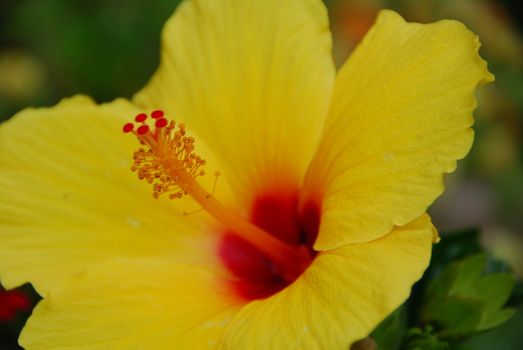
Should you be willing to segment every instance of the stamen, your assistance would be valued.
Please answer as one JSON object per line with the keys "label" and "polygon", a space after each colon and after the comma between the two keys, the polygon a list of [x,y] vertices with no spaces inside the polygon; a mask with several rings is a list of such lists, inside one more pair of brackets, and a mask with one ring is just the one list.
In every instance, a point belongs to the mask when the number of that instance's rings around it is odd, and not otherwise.
{"label": "stamen", "polygon": [[218,202],[214,196],[219,172],[215,172],[215,181],[211,193],[204,190],[195,178],[202,176],[206,173],[202,168],[206,164],[205,160],[195,153],[195,138],[186,135],[185,125],[181,122],[177,126],[174,121],[167,121],[162,110],[157,110],[150,113],[154,123],[154,130],[146,123],[147,115],[142,113],[135,117],[135,121],[142,124],[135,131],[132,123],[125,124],[123,128],[124,133],[133,132],[144,147],[139,148],[134,154],[131,170],[137,173],[138,178],[152,184],[154,197],[158,198],[162,195],[167,195],[171,199],[177,199],[189,194],[201,207],[198,211],[184,212],[185,216],[204,209],[230,229],[273,259],[281,270],[280,275],[290,281],[294,280],[305,268],[310,262],[310,258],[297,246],[291,246],[279,240],[245,219],[237,213]]}
{"label": "stamen", "polygon": [[[193,179],[204,174],[204,170],[200,168],[205,165],[205,161],[194,152],[194,138],[186,135],[184,124],[179,124],[176,130],[174,121],[168,122],[166,118],[158,117],[155,122],[154,133],[146,123],[139,126],[135,133],[139,140],[147,149],[141,148],[134,153],[134,163],[131,169],[138,174],[139,179],[144,179],[153,185],[153,196],[157,198],[164,194],[168,195],[170,199],[180,198],[188,194],[186,183],[187,179]],[[141,122],[145,122],[144,114],[140,114],[134,120]],[[153,111],[156,117],[163,115],[163,111]],[[125,124],[124,131],[131,128]]]}
{"label": "stamen", "polygon": [[188,216],[194,214],[195,214],[202,211],[204,209],[200,207],[201,208],[190,211],[184,211],[181,213],[185,216]]}
{"label": "stamen", "polygon": [[219,171],[215,171],[214,173],[215,177],[214,184],[213,182],[213,187],[211,192],[208,196],[210,197],[214,195],[219,176],[221,176],[221,173]]}

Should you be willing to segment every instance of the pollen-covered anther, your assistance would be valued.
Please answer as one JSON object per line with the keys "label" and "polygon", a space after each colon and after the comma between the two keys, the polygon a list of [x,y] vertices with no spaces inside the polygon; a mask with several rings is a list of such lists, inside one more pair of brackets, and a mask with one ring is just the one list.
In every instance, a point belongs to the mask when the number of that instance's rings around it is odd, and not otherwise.
{"label": "pollen-covered anther", "polygon": [[[135,118],[136,125],[132,123],[128,123],[123,126],[123,132],[128,133],[132,132],[138,139],[143,146],[134,152],[131,170],[136,173],[139,179],[144,180],[153,185],[153,195],[156,199],[163,194],[168,194],[170,199],[180,198],[187,194],[187,181],[206,174],[202,168],[206,161],[195,153],[195,138],[186,135],[185,125],[181,123],[177,125],[174,121],[168,121],[164,116],[164,111],[156,110],[151,113],[151,119],[144,113],[138,114]],[[153,125],[148,124],[149,120]]]}

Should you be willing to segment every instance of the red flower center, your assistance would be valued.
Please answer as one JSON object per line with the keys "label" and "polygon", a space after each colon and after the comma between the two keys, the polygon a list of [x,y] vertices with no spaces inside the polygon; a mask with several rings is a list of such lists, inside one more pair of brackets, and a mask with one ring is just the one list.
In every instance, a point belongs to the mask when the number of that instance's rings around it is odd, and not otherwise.
{"label": "red flower center", "polygon": [[[251,210],[251,222],[282,241],[294,246],[300,246],[310,251],[311,262],[316,253],[312,248],[318,232],[320,217],[320,206],[313,202],[307,203],[300,212],[298,208],[298,191],[291,194],[273,193],[269,192],[259,196],[253,203]],[[226,232],[223,236],[218,253],[224,264],[236,278],[231,281],[232,288],[238,296],[245,300],[263,299],[276,293],[294,281],[287,280],[278,274],[277,263],[254,246],[232,232]]]}
{"label": "red flower center", "polygon": [[[226,266],[236,278],[234,284],[240,296],[249,300],[267,297],[293,282],[310,264],[315,254],[312,248],[318,230],[319,220],[319,206],[311,204],[298,206],[299,191],[269,191],[257,197],[252,206],[250,220],[229,207],[225,206],[214,195],[214,188],[210,192],[196,180],[206,174],[202,167],[206,164],[205,160],[195,153],[195,138],[186,135],[185,124],[165,119],[162,110],[152,111],[150,120],[147,114],[143,113],[136,115],[135,123],[128,123],[123,126],[123,132],[134,134],[142,146],[134,153],[132,171],[137,173],[139,179],[148,181],[152,186],[155,199],[167,194],[170,199],[178,199],[188,195],[193,199],[206,211],[231,231],[225,233],[218,252]],[[215,172],[216,180],[221,172]]]}

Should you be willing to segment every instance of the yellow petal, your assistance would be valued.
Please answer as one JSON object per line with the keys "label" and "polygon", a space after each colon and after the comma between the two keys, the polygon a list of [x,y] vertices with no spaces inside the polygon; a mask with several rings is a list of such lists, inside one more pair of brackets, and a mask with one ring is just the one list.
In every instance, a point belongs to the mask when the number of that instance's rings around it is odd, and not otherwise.
{"label": "yellow petal", "polygon": [[222,162],[222,174],[233,186],[239,198],[249,202],[251,196],[270,187],[298,187],[318,141],[329,103],[334,79],[334,70],[330,53],[331,43],[326,10],[320,0],[222,0],[190,0],[182,3],[176,13],[167,23],[163,32],[161,63],[159,69],[148,85],[134,99],[137,105],[167,110],[172,116],[185,122],[188,129],[206,141]]}
{"label": "yellow petal", "polygon": [[206,224],[209,220],[205,213],[186,218],[181,211],[194,208],[196,203],[153,199],[150,185],[139,181],[130,170],[133,151],[140,145],[133,136],[122,134],[122,124],[137,113],[136,108],[124,100],[98,106],[86,97],[77,97],[61,103],[52,109],[26,109],[0,127],[0,271],[3,285],[10,288],[31,280],[39,292],[44,293],[52,286],[56,287],[66,275],[82,271],[87,264],[115,256],[133,256],[168,255],[180,261],[203,263],[215,258],[210,252],[216,238],[206,233]]}
{"label": "yellow petal", "polygon": [[21,334],[20,343],[26,350],[41,349],[87,349],[91,350],[122,349],[152,349],[156,350],[189,349],[215,349],[228,322],[241,306],[232,302],[229,298],[223,284],[204,271],[174,263],[167,259],[135,260],[121,259],[94,266],[79,276],[73,277],[64,284],[64,288],[48,295],[39,303]]}
{"label": "yellow petal", "polygon": [[425,212],[427,208],[443,191],[442,175],[454,171],[457,161],[468,153],[473,139],[472,113],[476,105],[474,91],[477,86],[493,79],[477,52],[480,44],[477,37],[458,22],[448,20],[426,25],[405,22],[400,16],[390,11],[383,11],[374,26],[341,70],[337,78],[331,109],[321,143],[309,170],[306,186],[307,195],[323,197],[323,209],[321,230],[315,248],[322,250],[332,249],[346,243],[370,241],[386,234],[395,225],[404,225]]}
{"label": "yellow petal", "polygon": [[268,299],[250,303],[237,314],[228,327],[224,339],[224,349],[347,349],[351,343],[368,335],[378,323],[408,298],[412,284],[421,277],[430,260],[432,237],[432,227],[429,217],[425,215],[406,226],[394,229],[391,233],[377,240],[365,243],[347,245],[332,251],[321,252],[306,272],[291,286]]}

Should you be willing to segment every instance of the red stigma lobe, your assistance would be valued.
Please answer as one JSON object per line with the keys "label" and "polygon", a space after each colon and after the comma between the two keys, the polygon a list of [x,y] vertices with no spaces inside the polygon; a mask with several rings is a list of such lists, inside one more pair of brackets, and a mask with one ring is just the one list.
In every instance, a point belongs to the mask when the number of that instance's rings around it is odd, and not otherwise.
{"label": "red stigma lobe", "polygon": [[143,135],[147,133],[149,131],[149,127],[146,125],[142,125],[137,129],[137,133],[140,135]]}
{"label": "red stigma lobe", "polygon": [[157,119],[155,123],[155,127],[159,128],[163,128],[167,126],[168,122],[167,119],[163,118],[159,118],[161,119]]}
{"label": "red stigma lobe", "polygon": [[145,113],[141,113],[139,114],[135,117],[135,121],[139,123],[140,123],[144,122],[147,118],[147,115]]}
{"label": "red stigma lobe", "polygon": [[132,131],[133,131],[134,127],[135,126],[131,123],[126,123],[123,127],[122,129],[124,133],[128,133]]}
{"label": "red stigma lobe", "polygon": [[151,113],[151,117],[154,119],[156,119],[160,118],[164,116],[164,112],[161,110],[156,110]]}

